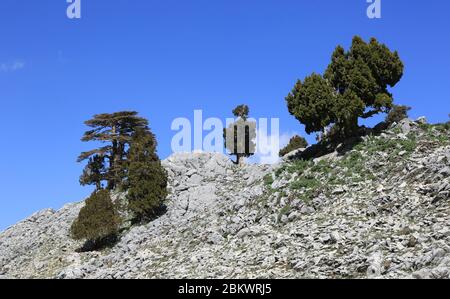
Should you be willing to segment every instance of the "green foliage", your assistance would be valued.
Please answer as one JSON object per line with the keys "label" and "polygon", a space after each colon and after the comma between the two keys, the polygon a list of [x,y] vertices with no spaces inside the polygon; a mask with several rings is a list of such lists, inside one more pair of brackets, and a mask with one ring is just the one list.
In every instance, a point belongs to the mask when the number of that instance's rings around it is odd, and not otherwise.
{"label": "green foliage", "polygon": [[233,114],[237,117],[240,117],[236,121],[223,130],[224,145],[230,155],[236,156],[236,164],[240,164],[242,158],[247,158],[255,154],[256,149],[256,145],[255,141],[256,137],[256,123],[253,121],[247,121],[249,110],[248,106],[244,105],[240,105],[233,110]]}
{"label": "green foliage", "polygon": [[280,150],[279,155],[281,157],[282,157],[291,152],[298,149],[302,148],[306,148],[308,145],[308,143],[305,138],[304,138],[297,135],[290,139],[289,143],[287,146]]}
{"label": "green foliage", "polygon": [[267,186],[271,186],[274,181],[272,174],[268,174],[264,177],[263,181],[264,179],[264,185]]}
{"label": "green foliage", "polygon": [[[73,239],[84,239],[97,244],[116,235],[121,221],[118,215],[117,207],[111,201],[108,190],[117,189],[128,191],[127,195],[128,203],[127,207],[138,222],[158,216],[163,201],[167,195],[167,175],[156,153],[156,139],[148,127],[148,121],[137,116],[137,112],[129,112],[125,111],[111,114],[100,114],[85,123],[93,129],[85,133],[82,139],[84,141],[94,141],[106,143],[103,147],[82,153],[78,160],[82,161],[88,159],[88,163],[79,179],[82,185],[95,184],[97,189],[86,202],[86,206],[81,210],[79,216],[74,222],[71,229]],[[107,190],[103,190],[102,181],[108,181]]]}
{"label": "green foliage", "polygon": [[80,211],[77,219],[73,223],[71,227],[71,234],[74,239],[79,240],[84,240],[94,242],[100,242],[106,238],[117,235],[121,221],[121,220],[116,207],[112,201],[108,190],[100,190],[95,192],[86,200],[85,205]]}
{"label": "green foliage", "polygon": [[350,50],[346,52],[341,46],[337,47],[333,54],[329,65],[323,76],[314,73],[302,81],[298,81],[291,92],[286,98],[289,112],[297,118],[304,125],[307,133],[322,131],[329,126],[335,124],[341,136],[349,136],[355,133],[358,127],[358,118],[368,118],[376,114],[389,111],[393,105],[393,98],[387,89],[396,85],[403,75],[403,64],[400,59],[397,52],[392,52],[384,45],[379,43],[373,37],[368,44],[359,37],[354,37]]}
{"label": "green foliage", "polygon": [[240,105],[236,107],[232,112],[235,117],[239,117],[243,119],[243,120],[247,120],[249,113],[249,107],[246,105]]}
{"label": "green foliage", "polygon": [[408,138],[404,139],[375,138],[371,138],[367,141],[365,145],[365,149],[367,153],[371,155],[376,153],[383,152],[389,153],[392,158],[397,157],[400,152],[405,151],[408,155],[412,153],[417,146],[417,141],[414,135],[408,135]]}
{"label": "green foliage", "polygon": [[320,131],[327,126],[335,121],[333,111],[337,101],[337,97],[331,85],[319,74],[313,74],[310,76],[305,78],[304,82],[298,81],[290,94],[286,98],[289,112],[297,118],[301,123],[305,125],[305,129],[308,134],[313,132]]}
{"label": "green foliage", "polygon": [[300,175],[291,183],[290,188],[297,192],[298,198],[306,202],[310,201],[315,197],[322,193],[328,194],[332,190],[333,186],[349,183],[355,183],[367,179],[374,180],[375,178],[370,170],[365,167],[363,155],[357,151],[353,151],[348,153],[341,159],[335,161],[325,159],[314,163],[305,161],[294,163],[286,170],[296,172]]}
{"label": "green foliage", "polygon": [[435,126],[436,130],[440,132],[441,133],[449,133],[446,131],[450,131],[450,122],[446,122],[448,123],[436,124]]}
{"label": "green foliage", "polygon": [[360,151],[352,151],[345,156],[339,163],[339,167],[344,169],[344,172],[340,174],[345,178],[351,178],[353,182],[364,181],[367,177],[372,179],[372,175],[371,170],[366,168],[364,162],[364,158]]}
{"label": "green foliage", "polygon": [[311,168],[311,172],[316,173],[328,173],[332,171],[333,169],[333,168],[329,161],[325,160],[321,160],[314,164]]}
{"label": "green foliage", "polygon": [[102,188],[101,183],[106,177],[106,173],[105,160],[104,156],[96,155],[90,157],[87,165],[83,171],[82,175],[80,177],[79,181],[82,186],[89,185],[95,185],[98,191]]}
{"label": "green foliage", "polygon": [[287,171],[290,173],[296,173],[300,174],[313,165],[312,161],[304,160],[298,160],[292,163],[287,166]]}
{"label": "green foliage", "polygon": [[[81,184],[95,184],[99,188],[99,179],[108,181],[107,189],[112,190],[121,186],[126,176],[127,171],[125,158],[127,154],[126,150],[132,139],[133,134],[138,130],[142,129],[146,130],[149,122],[145,119],[137,116],[137,112],[131,111],[123,111],[110,114],[106,113],[96,115],[91,119],[84,123],[92,129],[85,132],[81,140],[85,142],[93,141],[103,143],[102,147],[81,153],[77,160],[80,162],[89,159],[88,165],[80,180]],[[90,173],[94,173],[94,177],[91,177]]]}
{"label": "green foliage", "polygon": [[300,176],[296,181],[292,182],[291,187],[291,188],[295,190],[304,189],[312,189],[316,188],[320,186],[320,182],[316,179],[312,177],[304,176]]}
{"label": "green foliage", "polygon": [[444,146],[450,144],[450,122],[445,123],[431,125],[429,123],[427,127],[425,127],[424,124],[421,124],[421,128],[426,132],[427,137],[430,141],[435,142],[442,146]]}
{"label": "green foliage", "polygon": [[408,113],[411,109],[412,108],[407,106],[401,105],[394,105],[392,109],[387,116],[385,120],[386,125],[390,125],[394,123],[398,123],[402,120],[408,118]]}
{"label": "green foliage", "polygon": [[156,140],[154,135],[148,130],[139,130],[133,137],[130,148],[128,158],[129,165],[127,187],[129,188],[127,196],[128,200],[128,208],[134,214],[136,221],[140,221],[153,218],[157,215],[164,200],[167,196],[167,174],[160,161],[156,153]]}

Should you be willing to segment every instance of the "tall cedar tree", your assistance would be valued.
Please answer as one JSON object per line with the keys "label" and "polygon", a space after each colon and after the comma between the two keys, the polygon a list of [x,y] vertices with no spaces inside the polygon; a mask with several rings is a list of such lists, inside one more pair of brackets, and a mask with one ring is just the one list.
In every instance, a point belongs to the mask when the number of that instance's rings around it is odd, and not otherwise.
{"label": "tall cedar tree", "polygon": [[383,44],[381,44],[373,37],[368,44],[359,37],[355,36],[350,49],[347,53],[342,46],[338,46],[332,55],[331,61],[323,76],[315,73],[305,78],[303,82],[299,80],[292,91],[286,98],[289,112],[297,118],[305,127],[307,133],[322,131],[328,126],[335,125],[341,137],[347,137],[355,134],[358,128],[358,118],[368,118],[381,112],[389,112],[393,105],[393,96],[388,90],[389,86],[394,87],[402,77],[404,67],[397,52],[392,52]]}
{"label": "tall cedar tree", "polygon": [[117,235],[121,221],[119,214],[116,207],[112,201],[108,190],[100,190],[94,192],[86,201],[84,207],[80,210],[78,218],[73,223],[71,227],[71,233],[73,238],[77,240],[87,240],[96,243],[101,241],[106,238]]}
{"label": "tall cedar tree", "polygon": [[137,116],[137,112],[131,111],[125,111],[109,114],[108,113],[95,115],[92,119],[85,122],[86,125],[92,128],[84,134],[81,140],[85,142],[94,141],[106,144],[101,147],[87,152],[83,152],[78,158],[78,163],[89,158],[89,162],[80,179],[80,184],[95,184],[98,188],[100,185],[99,181],[107,180],[107,189],[111,190],[117,187],[120,187],[124,180],[126,175],[126,154],[133,135],[138,130],[148,128],[148,120]]}
{"label": "tall cedar tree", "polygon": [[229,125],[229,127],[224,129],[224,143],[225,147],[231,155],[236,156],[236,160],[235,164],[240,164],[244,161],[243,158],[247,158],[254,155],[255,151],[256,145],[254,141],[256,137],[256,123],[254,122],[248,121],[249,109],[248,105],[239,105],[232,111],[234,116],[238,118],[235,122]]}
{"label": "tall cedar tree", "polygon": [[162,166],[159,158],[156,153],[156,149],[157,143],[154,134],[149,130],[140,129],[134,134],[128,156],[128,161],[129,165],[128,170],[128,208],[134,214],[136,222],[152,218],[157,216],[158,211],[167,195],[167,173]]}

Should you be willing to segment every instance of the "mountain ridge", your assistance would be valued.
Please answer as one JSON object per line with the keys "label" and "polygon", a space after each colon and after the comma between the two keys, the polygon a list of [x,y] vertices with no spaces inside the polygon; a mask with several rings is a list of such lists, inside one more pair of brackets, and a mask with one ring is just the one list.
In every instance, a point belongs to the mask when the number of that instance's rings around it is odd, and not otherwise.
{"label": "mountain ridge", "polygon": [[[116,245],[99,252],[76,252],[82,244],[69,238],[69,228],[84,202],[68,204],[58,211],[48,209],[40,211],[0,233],[0,278],[365,278],[369,277],[400,278],[450,278],[450,132],[448,127],[428,124],[422,119],[415,121],[405,119],[379,135],[362,137],[359,143],[343,155],[336,152],[308,161],[286,159],[276,165],[234,165],[225,155],[209,153],[182,153],[173,155],[162,162],[168,172],[170,194],[166,203],[168,212],[148,224],[128,228]],[[115,200],[121,200],[122,194],[114,193]]]}

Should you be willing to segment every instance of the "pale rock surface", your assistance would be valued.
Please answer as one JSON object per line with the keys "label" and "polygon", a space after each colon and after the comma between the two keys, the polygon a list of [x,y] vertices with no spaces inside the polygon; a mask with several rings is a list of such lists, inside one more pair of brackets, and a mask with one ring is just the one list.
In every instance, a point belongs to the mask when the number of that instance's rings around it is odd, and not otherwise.
{"label": "pale rock surface", "polygon": [[[175,154],[162,162],[168,172],[170,194],[166,202],[167,212],[159,218],[145,225],[130,227],[114,247],[98,252],[75,252],[82,244],[69,238],[69,228],[84,202],[69,204],[57,211],[47,209],[35,214],[0,233],[0,278],[244,278],[450,278],[450,152],[449,131],[439,131],[433,128],[427,132],[416,122],[404,120],[381,136],[366,137],[360,151],[364,159],[363,170],[344,161],[349,156],[333,155],[315,161],[307,168],[297,168],[295,162],[284,161],[275,166],[261,165],[235,166],[227,157],[220,154],[200,153]],[[384,151],[371,149],[376,142],[380,145],[393,140],[398,145]],[[410,139],[413,133],[417,141],[413,149],[400,145]],[[313,178],[322,184],[320,188],[312,190],[308,185]],[[293,184],[307,178],[307,184],[299,189],[292,188]],[[271,176],[270,186],[264,178],[267,175]]]}

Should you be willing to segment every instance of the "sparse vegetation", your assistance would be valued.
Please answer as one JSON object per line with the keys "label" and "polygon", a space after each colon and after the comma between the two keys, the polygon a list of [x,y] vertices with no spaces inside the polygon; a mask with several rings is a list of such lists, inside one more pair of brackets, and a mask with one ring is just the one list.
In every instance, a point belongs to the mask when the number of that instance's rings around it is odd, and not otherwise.
{"label": "sparse vegetation", "polygon": [[336,159],[323,159],[316,162],[301,160],[296,161],[282,168],[277,171],[277,176],[285,175],[289,173],[297,173],[297,177],[290,185],[291,190],[295,193],[297,198],[307,202],[322,193],[329,194],[333,187],[337,185],[353,184],[368,180],[374,181],[377,178],[372,169],[366,166],[366,155],[376,155],[382,152],[388,154],[388,159],[399,159],[401,152],[403,157],[406,157],[414,151],[417,145],[416,139],[413,135],[409,135],[407,139],[393,139],[377,137],[370,137],[365,141],[355,146],[353,150],[347,153],[343,157]]}
{"label": "sparse vegetation", "polygon": [[367,142],[357,147],[357,149],[364,149],[369,154],[373,154],[379,152],[384,152],[389,153],[390,157],[393,158],[397,156],[400,152],[404,151],[406,156],[412,153],[417,146],[417,142],[414,135],[409,134],[406,139],[396,139],[373,137],[369,138]]}
{"label": "sparse vegetation", "polygon": [[290,139],[289,143],[287,146],[280,150],[279,155],[281,157],[282,157],[291,152],[298,149],[305,148],[308,146],[308,143],[305,138],[304,138],[297,135]]}
{"label": "sparse vegetation", "polygon": [[279,210],[278,219],[276,220],[280,221],[283,215],[288,215],[291,209],[291,208],[290,204],[285,205],[280,211]]}
{"label": "sparse vegetation", "polygon": [[274,181],[272,174],[267,174],[264,178],[264,185],[267,186],[271,186]]}

